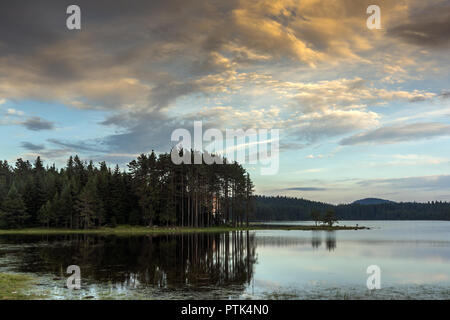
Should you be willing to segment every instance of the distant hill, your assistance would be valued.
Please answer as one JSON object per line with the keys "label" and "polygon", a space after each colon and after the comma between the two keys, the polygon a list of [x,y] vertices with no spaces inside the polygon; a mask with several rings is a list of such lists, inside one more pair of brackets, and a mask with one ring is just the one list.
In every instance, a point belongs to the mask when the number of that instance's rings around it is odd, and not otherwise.
{"label": "distant hill", "polygon": [[353,202],[353,204],[368,205],[373,205],[391,203],[395,203],[395,202],[388,200],[376,198],[365,198]]}
{"label": "distant hill", "polygon": [[311,210],[318,210],[322,215],[330,209],[336,212],[336,217],[340,220],[450,220],[450,202],[433,201],[425,203],[409,202],[397,202],[381,199],[372,198],[362,199],[349,204],[334,205],[325,203],[298,198],[279,196],[272,197],[255,195],[254,210],[250,219],[254,221],[295,220],[311,220]]}

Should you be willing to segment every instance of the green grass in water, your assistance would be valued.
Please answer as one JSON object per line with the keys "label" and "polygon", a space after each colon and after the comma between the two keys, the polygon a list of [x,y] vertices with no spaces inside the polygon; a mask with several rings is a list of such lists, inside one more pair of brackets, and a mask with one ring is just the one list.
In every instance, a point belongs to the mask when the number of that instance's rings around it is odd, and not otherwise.
{"label": "green grass in water", "polygon": [[28,293],[30,288],[33,286],[34,279],[28,276],[19,274],[12,274],[0,273],[0,300],[23,300],[38,299],[43,297]]}

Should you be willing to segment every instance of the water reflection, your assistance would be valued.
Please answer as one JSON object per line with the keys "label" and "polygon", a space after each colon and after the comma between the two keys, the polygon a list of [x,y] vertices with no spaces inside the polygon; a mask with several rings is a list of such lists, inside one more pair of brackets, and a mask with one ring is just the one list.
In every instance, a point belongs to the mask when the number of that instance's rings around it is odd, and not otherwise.
{"label": "water reflection", "polygon": [[326,234],[326,247],[328,251],[333,251],[336,247],[336,236],[335,231],[327,231]]}
{"label": "water reflection", "polygon": [[273,235],[269,234],[265,235],[261,234],[257,238],[257,245],[261,247],[301,247],[310,244],[314,250],[319,250],[324,240],[326,250],[331,251],[336,249],[336,231],[311,231],[311,235],[310,238],[308,237],[301,236],[297,233],[293,233],[291,237],[289,234],[277,235]]}
{"label": "water reflection", "polygon": [[[325,231],[267,230],[234,233],[137,236],[126,237],[90,235],[44,236],[0,236],[0,272],[16,271],[31,273],[40,280],[37,287],[51,291],[51,297],[73,299],[91,296],[97,299],[140,299],[144,298],[173,299],[236,299],[284,297],[311,299],[338,298],[373,299],[448,298],[450,285],[450,222],[390,222],[372,222],[373,229],[329,232]],[[82,291],[70,295],[65,285],[67,265],[78,264],[82,272]],[[367,265],[379,265],[382,270],[382,289],[374,293],[367,290]]]}
{"label": "water reflection", "polygon": [[[336,236],[335,231],[326,231],[325,241],[326,249],[329,251],[333,251],[336,247]],[[322,242],[322,232],[320,231],[312,231],[311,241],[311,245],[313,249],[317,249],[321,246]]]}
{"label": "water reflection", "polygon": [[92,235],[36,236],[1,236],[0,241],[0,259],[6,254],[15,256],[14,271],[47,274],[62,278],[68,277],[65,273],[67,266],[74,264],[80,266],[83,279],[87,278],[99,282],[117,284],[128,287],[147,286],[162,288],[187,287],[199,289],[214,286],[244,286],[250,283],[253,276],[253,267],[256,262],[256,254],[255,235],[248,232],[232,232],[219,234],[213,233],[175,235],[152,235],[127,237]]}
{"label": "water reflection", "polygon": [[322,244],[321,233],[320,231],[313,231],[312,234],[311,240],[311,244],[314,249],[318,249],[321,245]]}

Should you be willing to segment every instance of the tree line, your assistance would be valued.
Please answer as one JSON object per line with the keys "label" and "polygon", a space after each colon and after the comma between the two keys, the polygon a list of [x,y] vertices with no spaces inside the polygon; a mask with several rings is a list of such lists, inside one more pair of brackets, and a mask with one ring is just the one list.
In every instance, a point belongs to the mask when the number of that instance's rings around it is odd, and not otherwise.
{"label": "tree line", "polygon": [[[121,224],[152,226],[156,225],[175,226],[202,227],[225,224],[239,227],[249,222],[249,214],[252,209],[253,185],[249,175],[243,167],[236,162],[223,164],[173,164],[169,153],[157,154],[153,151],[149,154],[142,154],[128,164],[128,170],[120,170],[119,165],[112,169],[103,161],[96,165],[91,161],[82,161],[77,155],[69,158],[65,167],[58,170],[54,165],[45,167],[39,156],[33,163],[19,158],[13,167],[6,161],[0,161],[0,228],[17,228],[41,226],[51,228],[87,229],[103,226],[114,226]],[[190,156],[194,157],[196,152],[191,150]]]}
{"label": "tree line", "polygon": [[255,210],[251,220],[259,221],[282,220],[311,220],[315,216],[329,217],[332,211],[335,218],[341,220],[450,220],[450,202],[434,201],[425,203],[409,202],[393,202],[377,204],[359,204],[355,203],[335,205],[291,197],[277,196],[273,197],[261,196],[254,196]]}

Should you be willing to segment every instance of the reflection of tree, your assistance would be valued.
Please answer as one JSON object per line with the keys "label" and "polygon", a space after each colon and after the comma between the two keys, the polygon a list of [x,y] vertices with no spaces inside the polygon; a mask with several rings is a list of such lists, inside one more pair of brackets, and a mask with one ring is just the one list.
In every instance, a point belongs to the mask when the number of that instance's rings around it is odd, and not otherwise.
{"label": "reflection of tree", "polygon": [[312,231],[311,244],[314,249],[316,249],[320,246],[322,242],[321,237],[321,233],[318,231]]}
{"label": "reflection of tree", "polygon": [[257,246],[260,247],[295,247],[310,244],[310,240],[306,238],[291,237],[279,236],[258,236],[256,239]]}
{"label": "reflection of tree", "polygon": [[326,246],[327,250],[331,251],[335,249],[336,247],[336,236],[334,231],[327,231],[326,240]]}
{"label": "reflection of tree", "polygon": [[[244,285],[250,282],[253,275],[253,266],[256,262],[256,244],[254,234],[242,231],[226,233],[210,233],[167,235],[153,235],[128,237],[91,235],[73,235],[37,237],[33,237],[33,241],[38,243],[17,253],[21,255],[20,272],[49,272],[59,276],[66,277],[65,270],[70,264],[80,265],[82,276],[99,281],[132,286],[137,283],[164,288],[188,287],[197,288],[205,288],[213,286]],[[20,243],[26,241],[22,236],[9,239]]]}

